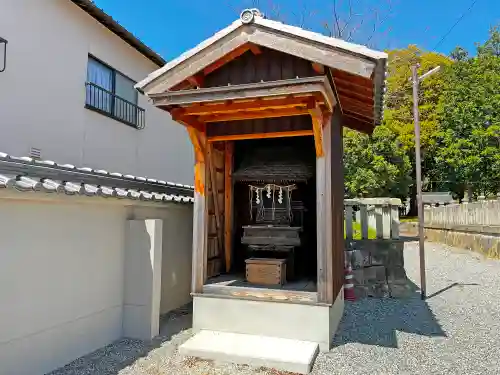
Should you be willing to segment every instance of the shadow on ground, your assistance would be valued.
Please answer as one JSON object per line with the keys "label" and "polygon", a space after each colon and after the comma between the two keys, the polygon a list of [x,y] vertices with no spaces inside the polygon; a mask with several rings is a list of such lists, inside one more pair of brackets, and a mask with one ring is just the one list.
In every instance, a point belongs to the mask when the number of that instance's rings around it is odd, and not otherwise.
{"label": "shadow on ground", "polygon": [[420,293],[414,284],[414,294],[408,299],[374,298],[365,298],[352,303],[346,302],[343,317],[333,341],[333,346],[339,346],[349,343],[358,343],[396,348],[398,347],[396,332],[398,331],[431,337],[447,337],[445,333],[428,304],[420,298]]}
{"label": "shadow on ground", "polygon": [[76,360],[63,367],[46,375],[76,375],[84,374],[117,375],[123,369],[131,365],[141,358],[146,356],[153,350],[170,343],[166,349],[164,354],[168,355],[176,350],[177,345],[179,345],[188,337],[176,337],[176,335],[192,327],[192,304],[189,304],[160,317],[160,335],[151,340],[147,341],[130,339],[121,339],[109,345]]}

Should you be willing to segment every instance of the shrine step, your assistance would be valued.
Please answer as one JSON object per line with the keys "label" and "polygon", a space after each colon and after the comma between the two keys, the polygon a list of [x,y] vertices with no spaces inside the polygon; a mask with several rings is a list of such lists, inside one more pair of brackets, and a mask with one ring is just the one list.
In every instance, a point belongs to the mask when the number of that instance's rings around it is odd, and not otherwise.
{"label": "shrine step", "polygon": [[215,360],[249,365],[255,367],[261,366],[294,373],[307,374],[311,371],[314,362],[319,350],[318,344],[306,341],[254,335],[202,330],[179,347],[180,355],[196,357],[207,360]]}

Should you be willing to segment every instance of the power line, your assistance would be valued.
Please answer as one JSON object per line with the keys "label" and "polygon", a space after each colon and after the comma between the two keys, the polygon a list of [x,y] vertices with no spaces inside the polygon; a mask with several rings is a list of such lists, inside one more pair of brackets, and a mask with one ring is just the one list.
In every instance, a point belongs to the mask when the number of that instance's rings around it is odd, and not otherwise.
{"label": "power line", "polygon": [[[460,16],[457,20],[446,32],[431,50],[433,51],[437,49],[452,32],[455,28],[471,11],[475,5],[478,1],[479,0],[472,0],[471,4],[470,5]],[[408,63],[411,58],[416,57],[418,56],[414,52],[412,56],[406,61],[403,63]],[[390,63],[393,63],[403,59],[403,57],[400,58],[394,60]],[[399,68],[399,66],[396,67]]]}
{"label": "power line", "polygon": [[[471,11],[478,1],[479,0],[472,0],[470,5],[460,16],[457,20],[445,33],[431,50],[431,51],[435,51],[444,41],[452,32],[455,28]],[[398,69],[404,65],[409,63],[411,59],[417,57],[416,51],[415,53],[414,51],[412,56],[408,57],[406,61],[402,61],[401,65],[396,65],[393,69]],[[399,90],[394,92],[387,96],[391,98],[396,98],[400,94],[404,94],[408,95],[405,90]],[[405,57],[401,57],[391,61],[391,65],[398,61],[403,60]],[[446,56],[450,57],[451,53]]]}
{"label": "power line", "polygon": [[473,0],[470,6],[469,7],[450,28],[445,34],[438,42],[434,48],[432,49],[434,50],[442,44],[442,43],[446,38],[454,29],[465,17],[467,15],[471,12],[472,9],[478,1],[479,0]]}

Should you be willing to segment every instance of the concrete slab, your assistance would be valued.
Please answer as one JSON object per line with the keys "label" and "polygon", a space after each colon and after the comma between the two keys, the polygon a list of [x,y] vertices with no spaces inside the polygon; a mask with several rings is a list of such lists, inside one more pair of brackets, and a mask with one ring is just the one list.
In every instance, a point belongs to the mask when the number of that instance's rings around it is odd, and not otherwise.
{"label": "concrete slab", "polygon": [[209,360],[215,360],[249,365],[257,367],[262,366],[302,374],[309,374],[319,350],[319,345],[312,342],[281,338],[225,332],[202,330],[178,348],[181,355],[197,357]]}

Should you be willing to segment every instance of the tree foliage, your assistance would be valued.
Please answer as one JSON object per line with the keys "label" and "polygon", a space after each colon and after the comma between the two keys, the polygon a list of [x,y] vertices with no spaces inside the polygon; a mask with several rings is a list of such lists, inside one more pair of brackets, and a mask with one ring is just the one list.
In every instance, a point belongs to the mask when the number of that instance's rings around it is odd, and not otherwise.
{"label": "tree foliage", "polygon": [[382,125],[376,128],[372,136],[349,130],[344,130],[344,169],[346,189],[350,196],[381,196],[406,197],[411,180],[410,174],[411,166],[408,156],[397,139],[397,134],[387,127]]}
{"label": "tree foliage", "polygon": [[438,116],[442,129],[440,145],[435,156],[442,179],[449,182],[443,184],[443,188],[447,188],[461,196],[467,185],[471,188],[474,194],[485,193],[497,193],[499,186],[500,176],[500,34],[498,27],[491,30],[489,39],[483,44],[477,46],[477,56],[458,59],[448,71],[447,78],[447,84],[443,93],[443,100],[438,112]]}
{"label": "tree foliage", "polygon": [[[389,51],[389,68],[387,82],[386,107],[383,126],[378,127],[371,138],[360,135],[355,132],[346,132],[344,139],[344,159],[346,172],[346,184],[351,195],[407,197],[415,192],[414,174],[414,133],[412,87],[410,80],[412,64],[420,63],[419,73],[422,74],[438,65],[446,67],[451,65],[452,61],[444,55],[432,52],[425,52],[410,44],[408,48]],[[421,123],[421,139],[424,169],[428,173],[427,178],[433,178],[435,174],[434,154],[438,144],[440,130],[439,121],[435,108],[439,105],[446,82],[441,74],[430,77],[422,83],[420,101]],[[371,179],[363,183],[362,179]]]}

